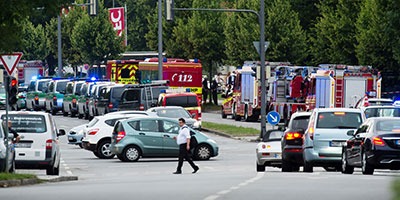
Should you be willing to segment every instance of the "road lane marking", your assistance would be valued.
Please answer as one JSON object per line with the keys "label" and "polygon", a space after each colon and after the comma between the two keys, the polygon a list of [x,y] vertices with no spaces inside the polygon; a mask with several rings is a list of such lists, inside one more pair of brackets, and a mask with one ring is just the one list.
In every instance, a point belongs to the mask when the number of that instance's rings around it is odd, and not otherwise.
{"label": "road lane marking", "polygon": [[61,157],[60,162],[60,164],[61,162],[63,166],[67,173],[67,174],[72,175],[73,175],[72,171],[70,169],[63,159]]}
{"label": "road lane marking", "polygon": [[225,195],[233,191],[233,190],[237,190],[244,186],[249,185],[247,184],[253,183],[257,181],[263,177],[265,173],[257,173],[257,175],[256,176],[241,183],[228,189],[220,191],[213,195],[211,195],[205,198],[204,200],[215,200],[219,198],[220,196]]}

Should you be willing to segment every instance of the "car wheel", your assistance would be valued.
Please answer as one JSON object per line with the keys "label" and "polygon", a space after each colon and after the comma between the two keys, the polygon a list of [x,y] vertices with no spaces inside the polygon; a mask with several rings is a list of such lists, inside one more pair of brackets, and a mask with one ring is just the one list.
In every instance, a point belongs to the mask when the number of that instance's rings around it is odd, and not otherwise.
{"label": "car wheel", "polygon": [[87,112],[85,112],[84,117],[84,119],[89,119],[89,113]]}
{"label": "car wheel", "polygon": [[122,156],[122,161],[127,162],[135,162],[139,160],[141,153],[141,152],[139,148],[135,146],[129,146],[125,148],[121,156]]}
{"label": "car wheel", "polygon": [[353,166],[349,166],[347,160],[347,155],[344,151],[342,154],[342,167],[341,172],[344,174],[352,174],[354,172],[354,168]]}
{"label": "car wheel", "polygon": [[77,145],[81,148],[83,148],[83,145],[84,144],[80,143]]}
{"label": "car wheel", "polygon": [[240,117],[237,113],[237,110],[236,105],[231,109],[234,109],[234,120],[236,121],[240,121],[241,119],[241,115]]}
{"label": "car wheel", "polygon": [[54,115],[58,114],[57,113],[57,112],[53,107],[51,110],[51,114]]}
{"label": "car wheel", "polygon": [[98,146],[98,147],[97,151],[100,157],[98,158],[105,159],[111,159],[116,155],[111,152],[111,142],[106,140],[104,141],[102,141]]}
{"label": "car wheel", "polygon": [[14,173],[15,171],[15,155],[12,162],[12,163],[9,169],[9,173]]}
{"label": "car wheel", "polygon": [[97,151],[93,151],[93,154],[98,158],[100,158],[100,156],[98,152]]}
{"label": "car wheel", "polygon": [[117,154],[117,158],[121,161],[125,162],[124,157],[123,158],[122,154]]}
{"label": "car wheel", "polygon": [[78,118],[81,119],[83,118],[83,114],[78,114]]}
{"label": "car wheel", "polygon": [[224,113],[223,106],[220,108],[222,108],[221,111],[221,116],[223,119],[227,118],[227,115]]}
{"label": "car wheel", "polygon": [[212,150],[210,146],[208,145],[202,144],[197,146],[194,152],[194,158],[197,160],[209,160],[211,156]]}
{"label": "car wheel", "polygon": [[300,168],[300,166],[296,165],[298,166],[292,166],[292,172],[299,172]]}
{"label": "car wheel", "polygon": [[292,172],[292,169],[293,167],[290,162],[287,161],[282,159],[282,172]]}
{"label": "car wheel", "polygon": [[64,108],[62,108],[63,116],[68,116],[68,112],[65,112]]}
{"label": "car wheel", "polygon": [[59,162],[57,166],[51,165],[53,166],[48,166],[48,168],[46,170],[46,175],[59,175]]}
{"label": "car wheel", "polygon": [[71,106],[69,108],[71,114],[70,115],[71,117],[75,117],[76,113],[72,111]]}
{"label": "car wheel", "polygon": [[313,165],[309,162],[304,161],[303,172],[313,172]]}
{"label": "car wheel", "polygon": [[372,165],[368,163],[367,159],[367,155],[365,150],[362,155],[362,173],[365,175],[372,175],[374,171],[374,169]]}
{"label": "car wheel", "polygon": [[264,172],[265,170],[265,165],[258,165],[256,162],[256,171],[259,172]]}

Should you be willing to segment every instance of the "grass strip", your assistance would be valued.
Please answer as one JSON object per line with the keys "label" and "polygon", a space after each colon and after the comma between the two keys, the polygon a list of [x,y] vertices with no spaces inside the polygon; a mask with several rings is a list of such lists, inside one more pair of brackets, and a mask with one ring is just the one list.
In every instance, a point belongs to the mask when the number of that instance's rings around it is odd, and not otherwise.
{"label": "grass strip", "polygon": [[256,129],[252,128],[246,128],[241,126],[239,127],[230,125],[214,123],[210,122],[205,122],[203,121],[201,126],[207,129],[210,129],[224,133],[234,136],[256,136],[260,135],[260,131]]}
{"label": "grass strip", "polygon": [[203,104],[202,107],[202,112],[209,111],[216,111],[221,110],[221,106],[220,105],[216,105],[212,103],[205,103],[207,104]]}
{"label": "grass strip", "polygon": [[32,174],[23,174],[7,173],[0,173],[0,181],[7,180],[20,180],[24,179],[37,178],[37,176]]}
{"label": "grass strip", "polygon": [[393,185],[393,189],[394,193],[393,200],[400,200],[400,179],[398,179],[394,181]]}

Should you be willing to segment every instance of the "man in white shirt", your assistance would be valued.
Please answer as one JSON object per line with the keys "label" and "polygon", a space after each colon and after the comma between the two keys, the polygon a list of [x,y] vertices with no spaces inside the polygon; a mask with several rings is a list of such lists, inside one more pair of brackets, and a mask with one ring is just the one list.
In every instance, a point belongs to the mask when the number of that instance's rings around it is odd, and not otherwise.
{"label": "man in white shirt", "polygon": [[189,128],[186,126],[184,118],[180,118],[179,121],[179,127],[180,125],[179,133],[176,139],[179,146],[179,158],[177,170],[172,174],[181,174],[182,172],[181,167],[182,169],[183,163],[183,159],[185,158],[189,163],[194,170],[192,173],[196,173],[199,169],[199,167],[195,165],[191,158],[189,154],[190,146],[190,139],[191,137]]}

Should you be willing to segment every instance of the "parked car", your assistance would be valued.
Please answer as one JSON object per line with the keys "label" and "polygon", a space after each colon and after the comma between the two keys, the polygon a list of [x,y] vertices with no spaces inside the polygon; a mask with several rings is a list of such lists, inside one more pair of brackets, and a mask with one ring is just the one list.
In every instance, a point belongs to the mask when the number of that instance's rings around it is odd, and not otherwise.
{"label": "parked car", "polygon": [[[117,155],[120,160],[126,162],[133,162],[139,160],[140,157],[178,157],[179,147],[174,139],[178,134],[179,128],[178,121],[166,118],[143,117],[141,118],[134,118],[118,121],[114,127],[111,142],[111,152]],[[193,150],[192,154],[195,159],[206,160],[218,155],[218,146],[215,141],[200,132],[190,128],[191,135],[197,140],[198,145]]]}
{"label": "parked car", "polygon": [[83,148],[82,144],[82,140],[84,135],[83,132],[87,125],[88,124],[84,124],[73,128],[69,131],[67,135],[68,140],[68,144],[77,145],[78,145],[82,148]]}
{"label": "parked car", "polygon": [[26,109],[29,110],[35,110],[37,111],[45,108],[45,91],[51,79],[45,78],[41,79],[32,80],[29,85],[27,89],[26,100]]}
{"label": "parked car", "polygon": [[353,173],[355,167],[361,167],[363,174],[373,174],[374,169],[385,169],[400,170],[400,118],[383,117],[381,118],[370,118],[363,123],[356,131],[350,130],[347,134],[351,137],[343,147],[342,154],[342,173],[351,174]]}
{"label": "parked car", "polygon": [[114,128],[115,123],[120,120],[137,117],[145,117],[148,115],[121,115],[123,114],[117,115],[111,115],[107,114],[107,115],[95,117],[86,127],[83,131],[83,138],[82,142],[84,149],[88,150],[93,152],[96,157],[103,159],[109,159],[113,158],[116,154],[111,153],[110,146],[111,142],[112,132]]}
{"label": "parked car", "polygon": [[1,110],[5,110],[6,108],[6,92],[4,86],[5,85],[0,85],[0,108]]}
{"label": "parked car", "polygon": [[108,85],[112,85],[111,83],[109,84],[100,84],[93,86],[91,94],[92,94],[89,99],[88,110],[89,118],[87,119],[91,120],[96,116],[98,116],[97,106],[100,92],[102,88],[106,87]]}
{"label": "parked car", "polygon": [[97,110],[99,115],[103,115],[112,112],[118,111],[118,105],[121,99],[122,94],[125,88],[125,84],[117,84],[115,85],[110,85],[105,87],[101,89],[97,105]]}
{"label": "parked car", "polygon": [[50,81],[46,92],[45,99],[45,110],[52,113],[54,116],[57,112],[62,110],[63,103],[63,99],[65,92],[66,87],[69,81],[71,80],[67,79],[52,79],[54,80]]}
{"label": "parked car", "polygon": [[25,86],[20,86],[18,87],[17,102],[16,104],[17,110],[25,109],[26,107],[26,97],[27,87]]}
{"label": "parked car", "polygon": [[341,161],[342,147],[350,137],[346,133],[351,130],[356,130],[364,121],[364,115],[360,109],[338,108],[318,108],[313,110],[303,141],[303,166],[304,172],[312,172],[314,166],[321,166],[328,170],[333,166],[337,170],[341,170]]}
{"label": "parked car", "polygon": [[256,163],[256,169],[259,173],[261,171],[265,171],[265,167],[267,166],[280,167],[281,165],[282,157],[282,153],[280,145],[281,138],[283,134],[283,132],[279,130],[268,130],[264,136],[263,137],[262,142],[261,142],[257,144],[256,153],[257,160]]}
{"label": "parked car", "polygon": [[[0,125],[0,173],[3,172],[9,172],[11,173],[15,171],[15,150],[13,147],[13,143],[12,145],[11,140],[9,140],[8,145],[8,151],[6,151],[7,147],[6,149],[5,139],[6,140],[4,129],[2,125]],[[9,134],[8,138],[12,138],[14,136],[13,134]],[[6,170],[6,162],[8,162],[8,167]],[[2,124],[2,122],[0,119],[0,124]],[[8,158],[6,161],[6,157]]]}
{"label": "parked car", "polygon": [[356,103],[355,108],[362,108],[360,109],[370,106],[374,106],[376,105],[380,106],[391,105],[393,104],[393,100],[384,98],[373,98],[363,97]]}
{"label": "parked car", "polygon": [[299,167],[303,165],[303,152],[302,148],[303,142],[303,136],[308,125],[311,112],[297,112],[292,114],[291,118],[289,122],[288,127],[284,134],[282,138],[281,144],[282,152],[282,172],[299,171]]}
{"label": "parked car", "polygon": [[120,111],[129,110],[147,110],[152,107],[155,107],[157,104],[158,98],[162,91],[167,89],[168,87],[169,86],[159,85],[158,86],[140,87],[139,86],[133,87],[131,86],[125,89],[122,95],[118,110]]}
{"label": "parked car", "polygon": [[[46,175],[59,175],[60,163],[60,153],[59,136],[65,135],[65,131],[61,129],[59,131],[51,114],[42,112],[9,112],[9,120],[11,121],[13,129],[18,132],[22,139],[15,145],[16,156],[15,163],[16,169],[46,169]],[[5,118],[5,113],[2,116],[3,122]]]}
{"label": "parked car", "polygon": [[158,103],[158,106],[180,106],[185,108],[192,115],[194,119],[198,120],[201,124],[201,104],[200,100],[197,95],[198,94],[192,93],[176,93],[166,94],[164,93],[160,95]]}
{"label": "parked car", "polygon": [[79,96],[77,101],[78,107],[77,105],[78,114],[78,118],[80,119],[84,118],[87,119],[89,118],[88,107],[89,101],[91,94],[91,90],[96,83],[97,82],[85,82],[81,87],[80,96]]}
{"label": "parked car", "polygon": [[146,111],[153,113],[155,113],[157,116],[162,117],[171,118],[177,121],[180,119],[178,118],[184,118],[188,126],[195,129],[200,129],[201,127],[201,123],[195,119],[193,119],[189,112],[183,108],[178,106],[168,106],[164,107],[157,107],[151,108],[148,110]]}
{"label": "parked car", "polygon": [[400,117],[400,107],[394,106],[369,106],[365,108],[364,109],[364,113],[366,117],[366,118],[377,117]]}
{"label": "parked car", "polygon": [[79,97],[80,95],[80,89],[85,82],[86,81],[72,81],[67,84],[65,92],[63,99],[63,103],[62,110],[64,116],[68,116],[70,113],[71,117],[73,117],[78,113],[77,106],[78,95]]}

